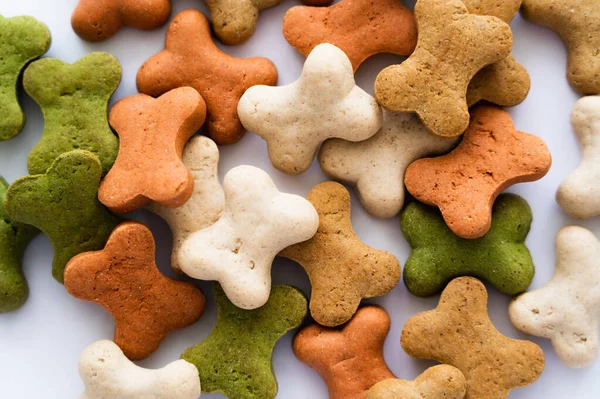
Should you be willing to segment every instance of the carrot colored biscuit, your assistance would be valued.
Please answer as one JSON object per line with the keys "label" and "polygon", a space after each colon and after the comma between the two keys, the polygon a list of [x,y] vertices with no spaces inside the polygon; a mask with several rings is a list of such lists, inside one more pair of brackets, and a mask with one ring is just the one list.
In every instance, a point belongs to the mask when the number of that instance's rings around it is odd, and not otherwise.
{"label": "carrot colored biscuit", "polygon": [[549,170],[551,163],[551,156],[545,143],[538,137],[515,130],[512,120],[508,112],[498,107],[483,105],[472,109],[471,123],[462,141],[455,150],[444,156],[417,160],[409,166],[405,175],[405,184],[409,192],[420,202],[439,207],[449,228],[458,236],[471,239],[481,237],[490,229],[492,206],[497,196],[508,187],[517,183],[534,181],[542,178]]}
{"label": "carrot colored biscuit", "polygon": [[137,76],[137,87],[140,92],[156,97],[178,87],[189,86],[197,90],[206,102],[208,134],[217,144],[231,144],[237,142],[243,135],[245,131],[237,115],[237,107],[239,99],[248,88],[255,85],[274,85],[277,80],[277,71],[274,64],[266,58],[255,58],[241,59],[230,56],[219,49],[212,40],[209,23],[201,12],[194,10],[185,10],[178,14],[171,23],[167,32],[164,50],[150,58],[139,70]]}
{"label": "carrot colored biscuit", "polygon": [[329,7],[317,7],[299,6],[291,8],[285,15],[283,23],[283,34],[287,41],[301,53],[306,56],[318,45],[324,43],[332,44],[344,51],[350,60],[354,71],[370,56],[380,53],[391,53],[403,56],[411,55],[416,45],[417,39],[417,27],[412,12],[408,9],[398,0],[343,0]]}
{"label": "carrot colored biscuit", "polygon": [[203,313],[205,302],[202,292],[190,283],[172,280],[160,273],[155,263],[155,244],[152,234],[148,228],[141,223],[128,221],[122,223],[114,229],[103,250],[83,253],[71,259],[65,270],[65,287],[70,294],[77,298],[97,303],[102,306],[112,314],[116,323],[114,341],[130,360],[142,360],[155,351],[161,342],[170,331],[183,328],[197,321]]}
{"label": "carrot colored biscuit", "polygon": [[355,314],[362,299],[384,295],[397,285],[401,275],[400,265],[395,256],[383,250],[377,250],[366,245],[355,235],[350,218],[350,197],[348,191],[339,183],[325,182],[315,186],[309,193],[307,197],[319,214],[319,227],[316,234],[309,240],[286,248],[278,254],[300,263],[308,275],[312,286],[310,305],[311,314],[316,321],[324,326],[335,327],[348,321]]}
{"label": "carrot colored biscuit", "polygon": [[317,371],[325,381],[329,392],[329,399],[364,399],[369,389],[378,382],[395,377],[386,364],[383,353],[384,342],[390,328],[390,318],[384,309],[376,306],[370,306],[359,309],[348,323],[340,329],[335,329],[323,327],[317,324],[309,325],[298,332],[293,340],[293,350],[298,359]]}
{"label": "carrot colored biscuit", "polygon": [[80,0],[71,18],[72,29],[83,39],[92,42],[98,42],[103,41],[113,36],[122,28],[127,26],[143,30],[150,30],[158,28],[168,21],[171,11],[170,0]]}
{"label": "carrot colored biscuit", "polygon": [[184,204],[192,194],[195,181],[181,159],[184,146],[188,139],[198,131],[204,122],[206,113],[205,103],[196,90],[188,87],[182,87],[171,91],[156,99],[143,94],[137,94],[121,100],[110,110],[110,123],[120,137],[120,149],[115,164],[101,183],[99,189],[99,200],[111,210],[121,213],[131,212],[153,201],[173,209]]}
{"label": "carrot colored biscuit", "polygon": [[467,399],[505,399],[512,389],[528,385],[537,380],[544,369],[544,356],[541,348],[532,342],[513,339],[503,335],[492,325],[487,312],[487,293],[485,287],[479,280],[469,277],[462,277],[452,281],[443,292],[436,309],[424,312],[410,318],[403,328],[401,340],[402,347],[410,356],[421,359],[432,359],[458,368],[465,375],[467,386]]}
{"label": "carrot colored biscuit", "polygon": [[459,0],[418,0],[415,7],[415,14],[419,30],[417,47],[411,56],[403,63],[385,68],[377,77],[375,83],[375,97],[384,108],[392,112],[416,112],[431,132],[441,137],[455,137],[461,135],[469,125],[469,111],[466,97],[468,85],[477,72],[486,66],[505,59],[510,53],[513,39],[510,27],[503,21],[495,17],[474,15],[469,13],[467,7]]}

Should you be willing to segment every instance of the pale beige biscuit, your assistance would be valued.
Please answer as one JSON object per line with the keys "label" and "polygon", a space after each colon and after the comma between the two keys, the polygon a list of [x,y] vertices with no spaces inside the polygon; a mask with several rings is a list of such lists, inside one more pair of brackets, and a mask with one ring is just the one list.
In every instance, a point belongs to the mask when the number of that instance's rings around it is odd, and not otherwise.
{"label": "pale beige biscuit", "polygon": [[466,6],[459,0],[418,0],[415,7],[415,14],[419,30],[417,47],[411,56],[401,64],[385,68],[377,77],[375,83],[375,96],[380,104],[390,112],[416,112],[431,132],[441,137],[455,137],[461,135],[469,126],[469,116],[467,100],[467,88],[471,80],[483,67],[502,60],[508,56],[512,47],[512,31],[506,23],[495,17],[470,14]]}
{"label": "pale beige biscuit", "polygon": [[399,213],[404,203],[405,190],[404,183],[404,174],[409,164],[422,157],[444,153],[450,150],[456,143],[458,139],[444,139],[431,134],[414,114],[383,112],[383,125],[377,134],[366,140],[355,143],[340,139],[330,139],[323,144],[319,153],[319,161],[322,169],[328,177],[355,186],[359,198],[362,204],[369,213],[379,218],[391,218]]}
{"label": "pale beige biscuit", "polygon": [[310,202],[299,196],[280,192],[267,173],[257,168],[244,165],[230,170],[224,178],[225,208],[219,220],[211,226],[190,234],[180,248],[178,261],[182,271],[193,278],[204,280],[215,280],[220,283],[225,293],[232,303],[241,309],[255,309],[265,304],[269,298],[271,286],[271,265],[278,252],[289,246],[309,239],[316,233],[319,223],[318,213]]}
{"label": "pale beige biscuit", "polygon": [[509,317],[515,327],[526,333],[550,339],[559,358],[569,367],[578,368],[591,364],[598,356],[598,335],[600,324],[600,242],[589,230],[576,226],[567,226],[560,230],[556,238],[556,272],[551,281],[544,287],[521,295],[510,304]]}
{"label": "pale beige biscuit", "polygon": [[572,217],[582,219],[600,215],[600,96],[591,96],[580,99],[573,108],[571,116],[571,122],[582,151],[582,160],[577,169],[573,172],[562,182],[557,191],[556,200],[563,210]]}
{"label": "pale beige biscuit", "polygon": [[414,380],[410,381],[399,379],[388,379],[380,382],[373,386],[367,393],[365,399],[463,399],[466,393],[466,381],[464,376],[459,370],[454,367],[446,365],[437,365],[429,368]]}
{"label": "pale beige biscuit", "polygon": [[180,272],[178,260],[178,254],[184,240],[192,233],[214,224],[219,218],[224,208],[225,201],[223,190],[218,178],[219,151],[215,143],[206,136],[195,136],[187,143],[184,149],[182,159],[184,164],[194,178],[194,190],[190,199],[183,205],[177,208],[168,208],[152,202],[147,208],[162,217],[170,226],[173,236],[173,248],[171,258],[171,267],[176,271]]}
{"label": "pale beige biscuit", "polygon": [[296,175],[304,172],[309,168],[321,143],[329,138],[341,138],[351,141],[361,141],[373,136],[382,125],[382,112],[376,100],[355,84],[353,71],[349,59],[343,51],[330,44],[320,44],[309,54],[299,79],[291,84],[279,87],[255,86],[247,90],[240,100],[238,106],[238,115],[244,127],[262,137],[267,143],[269,156],[274,167],[285,173]]}
{"label": "pale beige biscuit", "polygon": [[199,374],[197,368],[192,364],[184,360],[177,360],[160,369],[145,369],[137,366],[126,357],[118,346],[111,341],[103,340],[88,346],[81,355],[79,362],[79,372],[85,387],[85,391],[78,399],[138,399],[142,398],[163,399],[197,399],[201,393]]}

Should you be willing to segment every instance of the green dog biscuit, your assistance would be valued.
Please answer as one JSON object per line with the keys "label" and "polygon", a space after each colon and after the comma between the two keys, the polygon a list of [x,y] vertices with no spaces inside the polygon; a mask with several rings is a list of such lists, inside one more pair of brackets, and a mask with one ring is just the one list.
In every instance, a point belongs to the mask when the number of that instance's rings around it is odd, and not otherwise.
{"label": "green dog biscuit", "polygon": [[35,226],[47,234],[54,247],[55,252],[52,268],[53,277],[62,284],[65,265],[74,256],[83,252],[103,249],[111,232],[121,220],[112,214],[99,202],[97,197],[102,168],[99,160],[95,155],[87,151],[75,150],[59,156],[45,174],[23,177],[17,180],[9,187],[6,197],[6,211],[13,220]]}
{"label": "green dog biscuit", "polygon": [[503,293],[513,295],[523,292],[528,288],[532,281],[535,269],[528,249],[524,243],[531,226],[532,218],[531,209],[525,200],[513,194],[502,194],[496,200],[493,207],[491,228],[487,234],[477,239],[466,239],[456,236],[447,226],[438,209],[415,202],[409,204],[401,214],[401,229],[413,250],[406,263],[404,271],[404,282],[409,291],[414,295],[422,297],[430,296],[441,292],[452,279],[462,276],[471,276],[487,280]]}
{"label": "green dog biscuit", "polygon": [[27,283],[21,269],[21,263],[23,254],[28,244],[39,232],[34,227],[11,221],[8,216],[5,210],[4,203],[8,186],[7,182],[0,176],[0,313],[10,312],[16,310],[22,306],[28,298],[29,292]]}
{"label": "green dog biscuit", "polygon": [[229,301],[218,283],[213,283],[213,290],[218,310],[217,324],[214,330],[204,341],[189,348],[180,357],[198,367],[203,392],[221,392],[230,399],[246,399],[250,398],[263,399],[275,398],[277,391],[277,382],[272,370],[272,353],[276,342],[290,330],[299,327],[307,313],[307,300],[301,291],[291,286],[273,286],[269,300],[262,307],[252,310],[243,310],[235,306]]}
{"label": "green dog biscuit", "polygon": [[29,16],[21,16],[10,18],[5,18],[0,15],[0,141],[9,139],[17,135],[22,129],[25,123],[25,116],[20,106],[17,91],[18,80],[22,70],[28,62],[41,56],[49,49],[51,41],[50,33],[46,25]]}
{"label": "green dog biscuit", "polygon": [[75,149],[87,150],[97,155],[102,164],[102,175],[106,174],[116,160],[119,146],[118,138],[112,131],[108,123],[107,112],[108,103],[112,94],[119,85],[122,73],[120,65],[116,58],[107,53],[91,53],[73,64],[69,64],[54,58],[46,58],[33,62],[24,72],[23,84],[26,91],[40,106],[44,115],[44,131],[41,139],[28,156],[28,168],[30,174],[43,174],[58,156]]}

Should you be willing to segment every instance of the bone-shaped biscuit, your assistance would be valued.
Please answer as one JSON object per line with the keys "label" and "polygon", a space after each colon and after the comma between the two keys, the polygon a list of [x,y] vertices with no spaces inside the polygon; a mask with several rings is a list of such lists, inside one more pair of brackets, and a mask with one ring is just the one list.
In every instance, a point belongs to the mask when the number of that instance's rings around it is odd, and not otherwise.
{"label": "bone-shaped biscuit", "polygon": [[405,184],[408,191],[420,202],[439,207],[449,228],[458,236],[471,239],[481,237],[490,229],[492,205],[498,194],[513,184],[538,180],[548,172],[551,164],[551,156],[545,143],[538,137],[515,130],[512,120],[508,112],[498,107],[483,105],[472,109],[471,123],[458,147],[450,153],[440,157],[417,160],[408,167],[405,176]]}
{"label": "bone-shaped biscuit", "polygon": [[155,203],[149,204],[148,209],[160,215],[170,226],[173,237],[173,246],[171,258],[171,267],[176,271],[181,272],[178,259],[180,248],[187,237],[192,233],[214,224],[220,217],[225,205],[224,193],[218,178],[218,172],[219,152],[215,143],[209,138],[202,136],[195,136],[186,145],[183,152],[182,161],[191,174],[194,180],[194,190],[189,200],[183,205],[177,208],[168,208]]}
{"label": "bone-shaped biscuit", "polygon": [[190,197],[193,191],[194,183],[193,177],[181,160],[184,145],[200,128],[204,122],[206,111],[205,103],[197,91],[189,87],[182,87],[171,91],[155,99],[144,94],[136,94],[123,99],[116,103],[111,110],[109,121],[119,136],[120,142],[119,152],[115,163],[101,183],[99,189],[99,200],[111,210],[121,213],[129,213],[153,201],[168,207],[175,208],[184,204]]}
{"label": "bone-shaped biscuit", "polygon": [[445,137],[456,137],[463,133],[469,124],[469,115],[466,97],[468,84],[478,71],[486,66],[504,59],[509,55],[512,45],[512,32],[508,25],[496,17],[474,15],[469,13],[466,6],[459,0],[418,0],[415,7],[415,15],[419,29],[418,44],[413,54],[402,64],[388,67],[378,74],[375,83],[375,96],[380,104],[386,109],[393,112],[416,112],[430,131],[437,135]]}
{"label": "bone-shaped biscuit", "polygon": [[578,168],[567,177],[558,188],[556,196],[557,202],[566,213],[575,218],[589,218],[600,214],[600,170],[597,166],[600,162],[600,96],[591,96],[580,99],[575,105],[572,111],[571,118],[572,125],[582,150],[582,159]]}
{"label": "bone-shaped biscuit", "polygon": [[466,393],[466,381],[464,376],[459,370],[454,367],[446,365],[437,365],[429,368],[413,381],[407,381],[399,379],[388,379],[380,382],[373,386],[367,393],[365,399],[463,399]]}
{"label": "bone-shaped biscuit", "polygon": [[78,399],[139,399],[143,398],[162,399],[198,399],[201,393],[201,388],[197,370],[195,366],[183,360],[177,360],[160,369],[146,369],[137,366],[126,357],[118,346],[111,341],[103,340],[88,346],[82,353],[79,360],[79,373],[85,387],[84,393]]}
{"label": "bone-shaped biscuit", "polygon": [[528,249],[524,243],[532,223],[532,211],[525,200],[513,194],[503,194],[498,197],[493,206],[491,227],[487,234],[477,239],[466,239],[456,236],[447,226],[437,209],[415,202],[408,204],[401,215],[401,228],[412,249],[403,271],[404,281],[411,294],[424,297],[439,293],[454,278],[462,276],[473,276],[488,281],[500,291],[509,295],[514,295],[524,292],[531,284],[535,271],[533,261]]}
{"label": "bone-shaped biscuit", "polygon": [[383,345],[390,328],[390,318],[384,309],[376,306],[370,306],[359,309],[352,319],[341,329],[334,329],[323,327],[317,324],[310,325],[300,330],[293,339],[293,350],[298,359],[317,371],[325,381],[329,392],[329,399],[363,399],[370,388],[378,382],[395,377],[386,364],[383,353]]}
{"label": "bone-shaped biscuit", "polygon": [[321,143],[326,139],[336,137],[351,141],[361,141],[373,136],[382,125],[382,112],[376,100],[356,85],[349,59],[340,49],[330,44],[321,44],[314,49],[307,58],[300,78],[291,84],[280,87],[256,86],[247,90],[238,103],[238,115],[245,128],[261,136],[267,143],[269,156],[272,164],[282,172],[295,175],[302,173],[309,168]]}
{"label": "bone-shaped biscuit", "polygon": [[59,156],[45,174],[23,177],[17,180],[10,186],[6,196],[6,211],[12,220],[34,226],[46,233],[54,247],[54,258],[52,264],[52,273],[54,278],[62,284],[65,265],[72,257],[82,252],[102,249],[114,227],[119,223],[120,219],[111,214],[97,199],[102,169],[100,162],[95,155],[87,151],[75,150]]}
{"label": "bone-shaped biscuit", "polygon": [[25,115],[20,106],[17,89],[21,72],[28,62],[43,55],[49,49],[51,41],[50,31],[43,23],[29,16],[19,16],[11,18],[4,18],[0,14],[0,69],[2,77],[0,84],[0,141],[7,140],[15,136],[22,130],[25,123]]}
{"label": "bone-shaped biscuit", "polygon": [[383,125],[377,134],[366,140],[355,143],[340,139],[328,139],[320,149],[318,157],[321,168],[328,177],[354,186],[362,204],[369,213],[379,218],[391,218],[399,213],[404,203],[404,174],[409,164],[416,160],[425,156],[445,153],[455,145],[457,140],[440,138],[429,133],[418,118],[412,113],[391,113],[383,111]]}
{"label": "bone-shaped biscuit", "polygon": [[532,342],[513,339],[503,335],[492,325],[487,312],[487,293],[483,284],[477,279],[470,277],[461,277],[452,281],[443,292],[436,309],[418,314],[409,319],[402,332],[401,343],[404,350],[412,357],[423,359],[431,359],[456,367],[464,374],[467,384],[466,399],[505,399],[512,389],[532,384],[541,374],[544,367],[544,356],[541,348]]}
{"label": "bone-shaped biscuit", "polygon": [[24,72],[23,85],[27,93],[39,104],[44,116],[44,129],[41,139],[33,148],[28,157],[28,169],[30,174],[43,174],[59,155],[76,149],[91,151],[101,160],[103,176],[107,173],[115,161],[119,147],[119,141],[108,124],[107,109],[110,98],[119,85],[122,73],[121,66],[115,57],[107,53],[90,53],[72,64],[53,58],[44,58],[30,64]]}
{"label": "bone-shaped biscuit", "polygon": [[214,31],[219,40],[225,44],[230,45],[235,45],[243,43],[247,40],[254,34],[260,11],[278,5],[282,0],[204,0],[210,12]]}
{"label": "bone-shaped biscuit", "polygon": [[333,182],[325,182],[316,186],[309,192],[307,199],[313,204],[319,215],[319,227],[317,233],[309,240],[286,248],[279,255],[298,262],[305,270],[309,277],[312,288],[310,304],[311,316],[321,325],[332,327],[345,323],[355,314],[362,299],[384,295],[397,285],[401,275],[400,265],[396,257],[389,252],[372,248],[363,243],[356,235],[352,227],[350,208],[351,204],[348,191],[340,184]]}
{"label": "bone-shaped biscuit", "polygon": [[591,364],[598,356],[598,338],[600,314],[600,263],[600,242],[589,230],[576,226],[567,226],[560,230],[556,238],[556,272],[551,281],[544,287],[524,294],[516,298],[509,306],[509,317],[515,327],[526,333],[550,339],[559,358],[569,367],[578,368]]}
{"label": "bone-shaped biscuit", "polygon": [[139,222],[126,221],[116,227],[110,236],[103,250],[77,254],[67,265],[64,275],[66,289],[74,297],[99,304],[112,314],[116,323],[114,340],[129,359],[136,360],[144,359],[157,349],[161,342],[169,332],[186,327],[199,319],[203,312],[205,301],[202,292],[191,283],[172,280],[161,274],[155,263],[155,244],[151,231]]}
{"label": "bone-shaped biscuit", "polygon": [[180,248],[178,262],[181,269],[185,274],[197,279],[218,281],[232,303],[243,309],[254,309],[264,305],[268,301],[271,285],[271,265],[278,252],[293,244],[307,240],[313,236],[317,230],[319,222],[317,213],[310,202],[299,196],[280,192],[266,172],[251,166],[238,166],[227,173],[224,179],[225,208],[219,220],[211,226],[189,234]]}
{"label": "bone-shaped biscuit", "polygon": [[574,1],[562,0],[523,0],[521,11],[522,16],[534,23],[543,25],[557,32],[567,47],[568,55],[567,78],[573,88],[583,94],[600,94],[600,15],[599,11],[600,0],[578,0]]}
{"label": "bone-shaped biscuit", "polygon": [[274,85],[277,80],[277,71],[274,64],[268,59],[258,57],[245,59],[235,58],[220,50],[212,40],[209,23],[201,12],[194,10],[185,10],[178,14],[172,21],[166,34],[165,49],[152,57],[142,65],[137,75],[137,87],[140,92],[156,97],[177,87],[190,86],[197,90],[206,102],[208,134],[217,144],[231,144],[237,142],[245,132],[237,116],[238,101],[247,89],[255,85]]}
{"label": "bone-shaped biscuit", "polygon": [[213,283],[213,291],[218,311],[216,326],[209,336],[203,341],[189,348],[182,354],[181,358],[195,365],[199,371],[203,392],[219,392],[232,399],[254,398],[267,399],[274,399],[277,394],[277,383],[272,366],[272,356],[275,345],[287,332],[300,326],[307,313],[307,301],[301,291],[291,286],[274,286],[270,297],[264,306],[253,310],[244,310],[237,307],[229,301],[218,283]]}
{"label": "bone-shaped biscuit", "polygon": [[166,23],[171,13],[171,5],[170,0],[80,0],[71,17],[71,25],[76,34],[83,39],[92,42],[98,42],[103,41],[113,36],[122,28],[126,26],[144,30],[153,30]]}
{"label": "bone-shaped biscuit", "polygon": [[6,211],[4,203],[8,186],[7,182],[0,175],[0,314],[17,310],[24,304],[28,297],[29,293],[28,285],[22,270],[21,264],[23,255],[28,244],[39,232],[37,229],[31,226],[12,221]]}
{"label": "bone-shaped biscuit", "polygon": [[346,53],[351,62],[354,72],[370,56],[380,53],[391,53],[403,56],[408,56],[413,52],[417,41],[417,30],[416,23],[411,11],[404,6],[400,0],[342,0],[332,6],[323,8],[300,6],[291,8],[286,14],[283,21],[283,35],[290,44],[300,52],[306,56],[318,45],[324,43],[329,43],[336,46]]}

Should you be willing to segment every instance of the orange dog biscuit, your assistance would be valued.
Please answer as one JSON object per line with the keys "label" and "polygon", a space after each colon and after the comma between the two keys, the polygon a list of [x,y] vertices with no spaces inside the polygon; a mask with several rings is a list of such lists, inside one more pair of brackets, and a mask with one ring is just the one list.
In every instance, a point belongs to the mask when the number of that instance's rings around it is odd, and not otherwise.
{"label": "orange dog biscuit", "polygon": [[184,10],[176,16],[169,27],[166,37],[165,49],[152,57],[142,65],[137,75],[137,86],[139,91],[155,97],[175,88],[183,86],[190,86],[196,89],[206,102],[208,134],[217,144],[231,144],[237,142],[245,132],[237,115],[237,106],[240,98],[249,87],[256,85],[274,85],[277,80],[277,71],[274,64],[266,58],[255,58],[241,59],[230,56],[219,49],[212,40],[209,23],[201,12],[194,10]]}
{"label": "orange dog biscuit", "polygon": [[380,53],[390,53],[406,56],[411,54],[416,46],[417,36],[416,23],[412,14],[399,0],[343,0],[331,6],[323,8],[300,6],[291,8],[286,14],[283,23],[283,34],[287,41],[300,52],[306,56],[318,45],[324,43],[330,43],[343,50],[351,61],[354,71],[370,56]]}
{"label": "orange dog biscuit", "polygon": [[140,360],[145,358],[157,349],[160,343],[170,331],[183,328],[197,321],[203,313],[205,302],[202,292],[190,283],[171,280],[159,272],[155,263],[155,246],[152,234],[148,228],[138,222],[124,222],[115,228],[103,250],[83,253],[71,259],[65,270],[64,278],[67,291],[75,297],[97,303],[113,314],[116,323],[114,341],[130,360]]}
{"label": "orange dog biscuit", "polygon": [[298,359],[317,371],[325,381],[329,392],[329,399],[364,399],[369,389],[378,382],[395,377],[386,364],[383,353],[384,342],[390,328],[390,318],[384,309],[376,306],[369,306],[359,310],[351,320],[341,329],[326,328],[316,324],[305,327],[297,333],[293,340],[293,351]]}
{"label": "orange dog biscuit", "polygon": [[538,180],[547,173],[551,165],[551,156],[545,143],[538,137],[515,130],[512,120],[508,112],[500,108],[488,105],[481,105],[472,110],[471,123],[462,141],[456,149],[444,156],[417,160],[409,166],[405,175],[405,184],[408,190],[417,200],[430,205],[438,206],[449,228],[458,236],[470,239],[481,237],[489,230],[491,223],[491,209],[496,198],[500,193],[513,184]]}
{"label": "orange dog biscuit", "polygon": [[120,147],[116,162],[99,186],[99,200],[113,211],[123,213],[131,212],[153,201],[167,207],[175,208],[182,205],[190,198],[194,186],[193,177],[181,160],[184,144],[204,123],[206,112],[206,106],[200,95],[193,88],[183,87],[169,92],[156,99],[143,94],[133,95],[118,102],[111,110],[109,121],[120,137]]}

